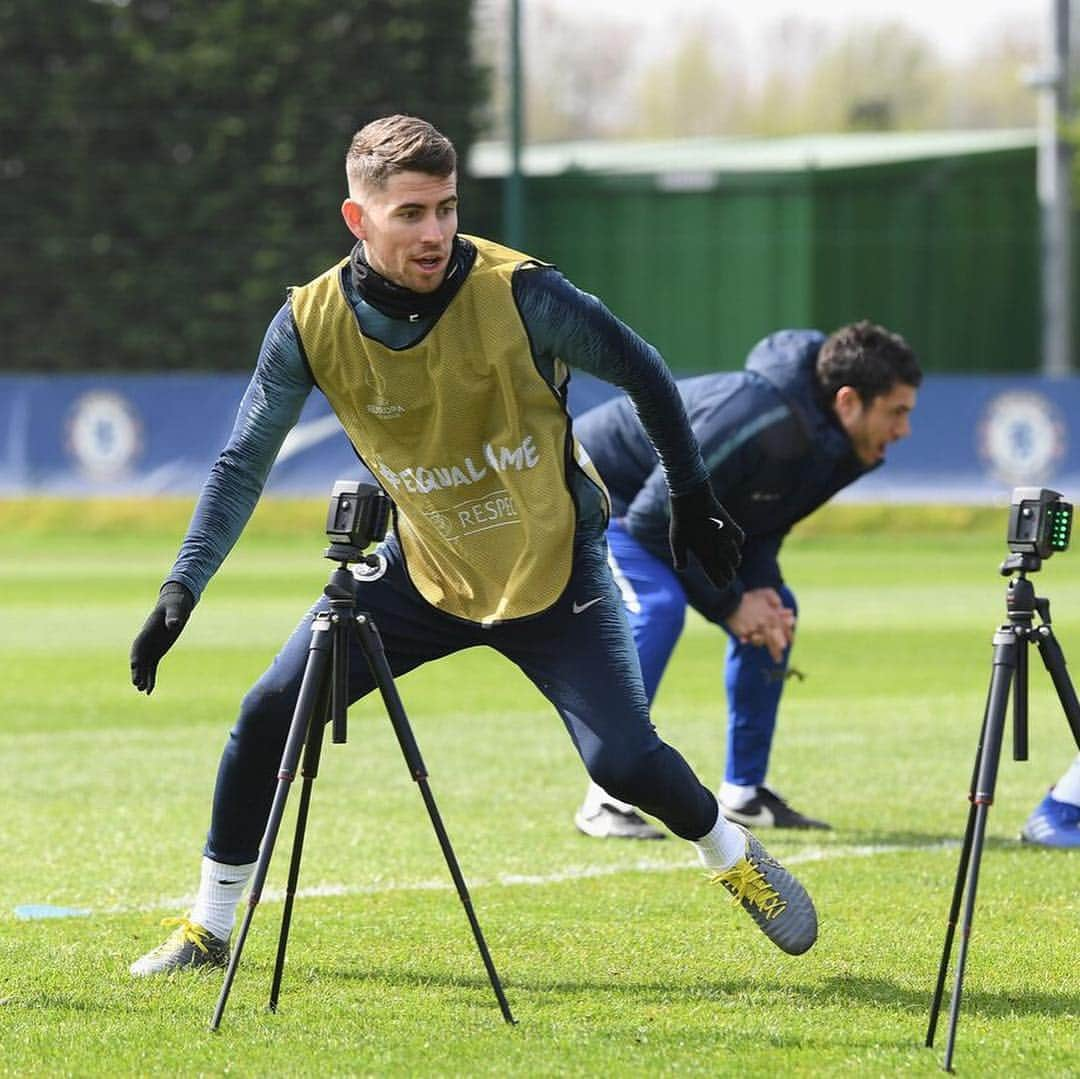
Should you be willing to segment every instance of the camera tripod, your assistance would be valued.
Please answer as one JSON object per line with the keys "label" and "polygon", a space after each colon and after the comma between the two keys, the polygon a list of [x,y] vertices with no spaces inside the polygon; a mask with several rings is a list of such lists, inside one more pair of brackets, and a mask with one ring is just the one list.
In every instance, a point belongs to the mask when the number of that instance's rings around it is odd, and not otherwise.
{"label": "camera tripod", "polygon": [[269,1004],[271,1012],[277,1008],[313,782],[317,775],[326,724],[332,722],[334,744],[345,743],[349,677],[349,647],[353,640],[358,641],[381,695],[412,778],[417,783],[506,1023],[515,1023],[473,908],[469,894],[427,780],[427,772],[397,690],[377,628],[369,616],[356,610],[356,581],[348,566],[352,561],[373,565],[373,556],[363,557],[361,547],[335,541],[324,554],[337,563],[324,590],[331,609],[316,614],[312,626],[308,657],[281,761],[275,793],[262,841],[244,916],[209,1029],[218,1030],[248,932],[262,892],[289,791],[303,750],[302,786]]}
{"label": "camera tripod", "polygon": [[[1049,673],[1078,748],[1080,744],[1080,705],[1067,671],[1064,654],[1052,631],[1049,600],[1035,595],[1034,585],[1025,574],[1039,570],[1042,560],[1034,554],[1011,554],[1001,565],[1000,574],[1011,577],[1006,592],[1007,620],[994,633],[992,671],[984,718],[974,764],[969,794],[970,805],[925,1044],[932,1048],[960,907],[964,904],[962,933],[950,1006],[944,1070],[951,1071],[964,974],[988,812],[993,801],[1011,685],[1013,693],[1013,760],[1028,760],[1028,646],[1034,642]],[[1037,613],[1041,624],[1033,623]]]}

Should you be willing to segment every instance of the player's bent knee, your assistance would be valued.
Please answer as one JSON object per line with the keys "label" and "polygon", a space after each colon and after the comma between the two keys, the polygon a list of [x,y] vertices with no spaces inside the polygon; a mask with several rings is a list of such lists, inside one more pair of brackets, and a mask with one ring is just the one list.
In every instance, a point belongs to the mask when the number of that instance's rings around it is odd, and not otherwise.
{"label": "player's bent knee", "polygon": [[590,763],[588,769],[591,779],[615,798],[633,805],[652,800],[657,780],[656,759],[653,752],[643,752],[633,756],[602,755]]}
{"label": "player's bent knee", "polygon": [[276,685],[260,679],[248,692],[242,700],[238,719],[233,732],[234,736],[243,739],[250,736],[261,738],[276,736],[284,738],[292,719],[298,694],[296,685]]}

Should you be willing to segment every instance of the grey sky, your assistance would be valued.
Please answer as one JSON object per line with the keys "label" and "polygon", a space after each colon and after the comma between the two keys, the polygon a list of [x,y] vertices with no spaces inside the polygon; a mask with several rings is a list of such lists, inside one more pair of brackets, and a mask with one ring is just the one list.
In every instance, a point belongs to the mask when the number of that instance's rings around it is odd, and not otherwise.
{"label": "grey sky", "polygon": [[[788,15],[819,20],[838,27],[857,21],[889,19],[905,23],[927,35],[948,57],[961,58],[986,34],[1017,22],[1041,25],[1049,20],[1052,0],[815,0],[811,2],[791,0],[586,0],[545,0],[549,5],[591,15],[608,14],[622,21],[656,29],[694,13],[708,12],[726,15],[737,23],[750,41],[768,25]],[[526,11],[530,0],[522,0]]]}

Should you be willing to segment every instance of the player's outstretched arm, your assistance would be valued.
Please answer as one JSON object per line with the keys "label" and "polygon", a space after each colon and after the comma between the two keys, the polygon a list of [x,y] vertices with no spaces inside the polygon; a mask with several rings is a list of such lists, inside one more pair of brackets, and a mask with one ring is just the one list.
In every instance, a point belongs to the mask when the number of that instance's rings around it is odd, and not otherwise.
{"label": "player's outstretched arm", "polygon": [[158,664],[179,636],[205,586],[234,546],[251,514],[279,450],[289,430],[294,426],[313,384],[299,351],[288,304],[282,307],[268,328],[256,367],[240,405],[230,438],[215,462],[204,485],[177,558],[159,594],[158,601],[133,644],[130,658],[133,685],[148,695],[154,689]]}

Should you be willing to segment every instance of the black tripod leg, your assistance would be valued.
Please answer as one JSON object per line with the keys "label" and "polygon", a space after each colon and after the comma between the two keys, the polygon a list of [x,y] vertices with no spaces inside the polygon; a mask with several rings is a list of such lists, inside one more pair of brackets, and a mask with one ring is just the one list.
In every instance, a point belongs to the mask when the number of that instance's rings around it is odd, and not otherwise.
{"label": "black tripod leg", "polygon": [[974,806],[974,816],[971,865],[966,882],[967,889],[962,930],[948,1020],[946,1045],[943,1066],[947,1072],[952,1072],[951,1064],[954,1051],[956,1031],[961,1001],[963,981],[976,895],[981,856],[988,807],[986,803],[979,803]]}
{"label": "black tripod leg", "polygon": [[1013,760],[1025,762],[1028,758],[1028,653],[1026,647],[1019,647],[1015,650],[1016,668],[1013,690],[1013,712],[1012,717],[1013,739]]}
{"label": "black tripod leg", "polygon": [[411,775],[418,785],[445,859],[470,925],[481,956],[504,1019],[508,1023],[515,1022],[471,903],[468,891],[428,783],[426,769],[394,681],[377,629],[370,619],[361,614],[355,621],[361,646],[386,707]]}
{"label": "black tripod leg", "polygon": [[985,716],[969,788],[969,809],[949,912],[945,937],[930,1014],[925,1044],[928,1048],[933,1046],[955,932],[962,903],[974,829],[975,813],[974,791],[984,748],[987,722]]}
{"label": "black tripod leg", "polygon": [[[925,1045],[929,1048],[933,1045],[956,928],[964,895],[975,837],[980,783],[984,763],[990,753],[994,754],[995,766],[1000,747],[1011,682],[1016,663],[1017,639],[1010,626],[1003,626],[995,633],[993,664],[985,711],[969,789],[969,810],[949,913],[946,934],[931,1009]],[[974,872],[977,877],[977,855]]]}
{"label": "black tripod leg", "polygon": [[327,717],[327,692],[323,691],[321,700],[316,704],[313,720],[308,730],[301,773],[303,779],[297,816],[275,965],[268,1007],[270,1011],[276,1012],[280,992],[293,906],[297,888],[313,782],[317,776]]}
{"label": "black tripod leg", "polygon": [[315,707],[325,688],[330,659],[331,633],[328,619],[316,617],[312,627],[312,638],[306,665],[278,774],[278,781],[266,828],[260,846],[260,850],[245,913],[210,1026],[210,1030],[217,1030],[223,1014],[253,915],[261,895],[288,794],[315,711]]}
{"label": "black tripod leg", "polygon": [[1043,663],[1049,673],[1070,727],[1075,743],[1080,751],[1080,704],[1067,671],[1064,654],[1049,625],[1042,625],[1036,632],[1035,637]]}
{"label": "black tripod leg", "polygon": [[968,948],[976,898],[982,850],[989,807],[993,800],[1004,732],[1009,686],[1017,665],[1016,654],[1018,649],[1026,647],[1026,640],[1010,626],[1001,628],[995,636],[994,666],[983,747],[973,799],[974,809],[970,863],[966,883],[966,899],[949,1016],[946,1047],[943,1064],[946,1071],[951,1070]]}

